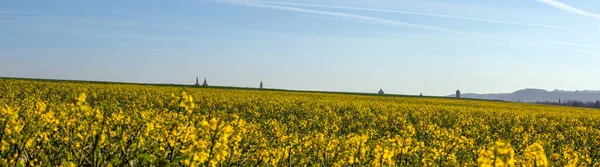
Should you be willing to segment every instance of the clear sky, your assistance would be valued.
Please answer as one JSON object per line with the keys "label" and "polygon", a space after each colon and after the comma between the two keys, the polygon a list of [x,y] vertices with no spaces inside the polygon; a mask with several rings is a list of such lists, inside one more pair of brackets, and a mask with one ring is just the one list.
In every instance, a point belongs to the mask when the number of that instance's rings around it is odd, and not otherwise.
{"label": "clear sky", "polygon": [[479,93],[511,92],[523,88],[562,89],[569,90],[600,89],[600,0],[363,0],[294,0],[266,1],[232,0],[167,1],[159,0],[112,0],[92,1],[70,0],[49,1],[27,0],[0,0],[0,76],[17,77],[160,83],[193,84],[196,77],[207,78],[210,85],[258,87],[261,79],[267,88],[361,92],[376,92],[381,88],[387,93],[404,94],[447,95],[460,88],[462,92]]}

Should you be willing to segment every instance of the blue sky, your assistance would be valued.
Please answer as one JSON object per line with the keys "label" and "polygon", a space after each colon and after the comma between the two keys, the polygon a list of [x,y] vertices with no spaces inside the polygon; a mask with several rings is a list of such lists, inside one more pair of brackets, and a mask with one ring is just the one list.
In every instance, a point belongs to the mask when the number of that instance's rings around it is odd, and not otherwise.
{"label": "blue sky", "polygon": [[523,88],[562,89],[571,90],[600,89],[600,67],[600,0],[571,1],[541,0],[510,0],[498,1],[466,0],[301,0],[260,1],[242,0],[166,1],[143,0],[121,1],[114,0],[96,1],[65,0],[61,1],[0,0],[0,76],[18,77],[160,83],[193,84],[196,76],[207,78],[212,85],[257,87],[262,79],[268,88],[362,92],[376,92],[381,88],[387,93],[406,94],[445,95],[453,93],[457,89],[469,93],[510,92]]}

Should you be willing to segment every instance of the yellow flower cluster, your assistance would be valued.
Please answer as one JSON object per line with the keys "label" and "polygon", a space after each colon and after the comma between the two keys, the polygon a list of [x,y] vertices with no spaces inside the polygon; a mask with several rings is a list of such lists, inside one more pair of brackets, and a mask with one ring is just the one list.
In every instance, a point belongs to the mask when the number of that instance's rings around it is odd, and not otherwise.
{"label": "yellow flower cluster", "polygon": [[537,143],[534,143],[534,144],[530,146],[525,150],[524,159],[525,159],[524,166],[541,167],[548,166],[548,162],[543,148],[544,147]]}
{"label": "yellow flower cluster", "polygon": [[600,114],[598,110],[486,101],[439,98],[374,96],[370,95],[293,92],[263,90],[121,84],[114,84],[25,80],[0,78],[0,166],[494,166],[600,166]]}
{"label": "yellow flower cluster", "polygon": [[514,167],[515,165],[514,154],[515,154],[513,149],[510,145],[510,144],[504,142],[498,141],[493,144],[489,150],[482,150],[479,154],[478,162],[480,167]]}

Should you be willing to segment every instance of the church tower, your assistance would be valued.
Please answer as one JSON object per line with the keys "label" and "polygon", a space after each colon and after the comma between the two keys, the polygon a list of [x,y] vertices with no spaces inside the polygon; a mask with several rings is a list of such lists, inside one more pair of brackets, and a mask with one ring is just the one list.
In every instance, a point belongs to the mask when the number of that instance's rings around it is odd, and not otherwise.
{"label": "church tower", "polygon": [[461,98],[460,92],[461,91],[457,89],[456,94],[456,98]]}
{"label": "church tower", "polygon": [[261,80],[260,85],[260,89],[263,89],[263,82]]}
{"label": "church tower", "polygon": [[200,86],[198,76],[196,79],[195,86]]}
{"label": "church tower", "polygon": [[383,95],[384,93],[384,92],[381,88],[378,93],[378,94]]}
{"label": "church tower", "polygon": [[202,85],[203,87],[207,87],[208,85],[205,77],[204,80],[204,81]]}

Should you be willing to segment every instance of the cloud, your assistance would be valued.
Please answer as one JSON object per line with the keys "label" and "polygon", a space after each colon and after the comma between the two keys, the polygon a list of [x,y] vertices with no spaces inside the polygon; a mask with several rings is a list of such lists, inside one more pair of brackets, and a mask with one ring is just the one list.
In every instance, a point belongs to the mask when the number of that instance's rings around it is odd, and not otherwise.
{"label": "cloud", "polygon": [[481,18],[449,15],[445,15],[425,13],[407,11],[393,10],[382,9],[368,8],[357,7],[341,6],[324,5],[314,4],[290,3],[284,2],[262,1],[258,1],[256,2],[267,4],[276,4],[281,5],[298,6],[315,7],[324,8],[347,9],[353,10],[370,11],[378,12],[397,13],[413,15],[446,18],[457,19],[477,21],[484,22],[504,24],[530,26],[561,29],[573,29],[573,28],[561,26],[545,24],[530,23],[524,22],[519,22],[499,20]]}
{"label": "cloud", "polygon": [[541,3],[543,3],[564,11],[580,15],[585,16],[591,17],[595,19],[599,19],[600,21],[600,15],[592,13],[576,8],[560,2],[552,0],[535,0]]}
{"label": "cloud", "polygon": [[366,21],[383,24],[392,25],[410,28],[417,29],[436,31],[451,33],[461,34],[462,32],[450,29],[440,27],[424,25],[408,23],[391,20],[353,14],[334,12],[325,11],[308,9],[299,8],[284,6],[272,5],[250,0],[223,0],[218,2],[224,2],[232,4],[264,8],[296,12],[314,14],[322,15],[326,16],[330,16],[349,19]]}

